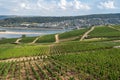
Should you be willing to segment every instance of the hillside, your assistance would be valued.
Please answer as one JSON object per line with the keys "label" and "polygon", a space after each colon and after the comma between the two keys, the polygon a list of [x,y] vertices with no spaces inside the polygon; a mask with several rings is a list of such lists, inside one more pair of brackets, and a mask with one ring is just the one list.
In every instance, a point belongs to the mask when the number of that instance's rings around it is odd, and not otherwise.
{"label": "hillside", "polygon": [[[16,38],[12,39],[6,39],[0,40],[0,79],[3,80],[13,80],[11,79],[18,80],[69,80],[119,80],[120,78],[120,30],[119,32],[120,27],[119,25],[116,25],[112,26],[93,26],[92,28],[88,28],[76,30],[71,31],[59,34],[54,34],[42,36],[31,37],[27,37],[21,38],[21,40],[17,43],[15,43],[17,39]],[[59,41],[56,44],[56,39],[55,35],[57,35]]]}
{"label": "hillside", "polygon": [[0,20],[5,20],[3,19],[12,18],[16,16],[12,16],[0,15]]}
{"label": "hillside", "polygon": [[91,15],[77,16],[60,17],[41,17],[37,16],[31,17],[20,16],[9,18],[5,18],[1,20],[0,21],[0,25],[3,26],[8,26],[6,27],[10,26],[13,27],[13,26],[17,27],[18,26],[25,27],[28,23],[30,26],[26,26],[28,27],[56,27],[60,28],[62,27],[69,28],[73,27],[71,28],[76,28],[78,25],[78,27],[82,27],[95,25],[99,25],[114,24],[120,24],[120,15],[119,13],[117,14],[95,14]]}

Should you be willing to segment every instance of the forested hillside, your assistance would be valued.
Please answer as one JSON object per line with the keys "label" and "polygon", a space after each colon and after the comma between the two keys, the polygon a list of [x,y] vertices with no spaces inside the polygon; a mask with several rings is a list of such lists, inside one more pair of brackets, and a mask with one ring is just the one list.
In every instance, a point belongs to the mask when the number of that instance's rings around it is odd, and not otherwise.
{"label": "forested hillside", "polygon": [[40,23],[38,24],[43,23],[45,24],[50,23],[48,26],[51,26],[53,24],[59,24],[57,23],[61,24],[61,26],[65,24],[67,24],[67,26],[84,26],[99,25],[114,24],[119,24],[120,22],[120,15],[119,13],[117,14],[100,14],[88,15],[80,16],[76,16],[72,17],[74,16],[60,17],[44,17],[36,16],[30,17],[32,16],[28,17],[30,16],[27,17],[23,16],[25,17],[18,16],[10,18],[10,17],[0,20],[0,25],[2,26],[6,25],[10,25],[14,26],[19,25],[23,23],[30,23],[28,24],[35,23]]}

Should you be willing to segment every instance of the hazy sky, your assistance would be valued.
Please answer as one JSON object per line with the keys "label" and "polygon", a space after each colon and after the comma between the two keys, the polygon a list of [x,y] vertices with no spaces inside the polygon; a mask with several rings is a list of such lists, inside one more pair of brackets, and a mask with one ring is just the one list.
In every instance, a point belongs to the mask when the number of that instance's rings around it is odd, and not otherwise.
{"label": "hazy sky", "polygon": [[0,15],[26,15],[43,16],[67,16],[82,15],[93,14],[110,13],[120,13],[120,0],[0,0]]}

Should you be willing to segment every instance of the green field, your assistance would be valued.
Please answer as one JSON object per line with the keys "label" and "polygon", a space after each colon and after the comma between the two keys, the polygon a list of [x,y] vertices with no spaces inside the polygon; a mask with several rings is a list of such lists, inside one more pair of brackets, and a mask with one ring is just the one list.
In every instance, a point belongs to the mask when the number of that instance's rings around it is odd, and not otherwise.
{"label": "green field", "polygon": [[7,44],[5,45],[1,45],[0,48],[0,59],[14,58],[19,57],[33,56],[47,55],[48,55],[49,49],[49,47],[44,45],[12,45],[8,44],[10,45]]}
{"label": "green field", "polygon": [[111,27],[113,27],[118,30],[120,30],[120,25],[114,25]]}
{"label": "green field", "polygon": [[[101,50],[93,52],[86,52],[78,54],[70,54],[66,55],[62,54],[64,55],[54,56],[52,57],[54,60],[58,62],[66,65],[71,68],[73,68],[76,72],[81,73],[83,72],[89,75],[89,78],[92,79],[92,78],[96,80],[107,80],[105,79],[112,80],[119,80],[120,78],[120,49],[113,49],[109,50]],[[78,76],[80,80],[82,77],[82,76]]]}
{"label": "green field", "polygon": [[100,50],[109,49],[113,47],[114,46],[119,46],[120,44],[120,42],[112,42],[108,41],[104,42],[81,42],[75,41],[73,42],[67,42],[59,44],[56,45],[51,47],[52,51],[51,49],[51,54],[62,54],[76,52],[92,51],[96,50]]}
{"label": "green field", "polygon": [[33,42],[36,38],[37,37],[24,37],[26,38],[21,38],[23,39],[19,42],[24,43],[29,43]]}
{"label": "green field", "polygon": [[89,35],[90,38],[97,38],[102,37],[105,38],[103,37],[109,38],[116,37],[120,37],[120,31],[110,28],[106,26],[99,26],[101,27],[96,27],[95,30],[92,31]]}
{"label": "green field", "polygon": [[38,39],[36,43],[48,43],[55,42],[55,34],[50,34],[52,35],[48,35],[42,36]]}
{"label": "green field", "polygon": [[17,44],[13,43],[18,39],[6,39],[0,40],[0,80],[120,80],[120,32],[117,27],[113,26],[111,26],[116,28],[114,29],[107,26],[98,27],[95,27],[95,29],[87,35],[83,41],[79,41],[80,39],[89,29],[74,30],[72,31],[59,34],[59,36],[60,40],[64,39],[68,39],[74,37],[79,36],[79,39],[73,40],[64,41],[64,42],[55,43],[55,34],[46,35],[44,36],[40,36],[36,42],[32,44],[29,44],[34,41],[37,37],[28,37],[22,38],[22,39],[19,44]]}
{"label": "green field", "polygon": [[60,36],[60,39],[64,39],[74,37],[79,36],[80,37],[89,29],[79,29],[81,30],[76,30],[67,32],[60,34],[59,38]]}
{"label": "green field", "polygon": [[0,44],[13,43],[17,40],[17,38],[13,38],[11,39],[4,39],[0,40]]}

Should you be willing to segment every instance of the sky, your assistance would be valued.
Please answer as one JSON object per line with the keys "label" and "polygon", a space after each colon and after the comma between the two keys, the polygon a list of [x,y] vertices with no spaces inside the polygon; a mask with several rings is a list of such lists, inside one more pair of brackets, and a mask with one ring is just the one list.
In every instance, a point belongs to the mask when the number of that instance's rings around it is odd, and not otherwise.
{"label": "sky", "polygon": [[116,13],[120,13],[120,0],[0,0],[0,15],[11,15],[28,16],[71,16],[84,15],[95,14],[99,14]]}

